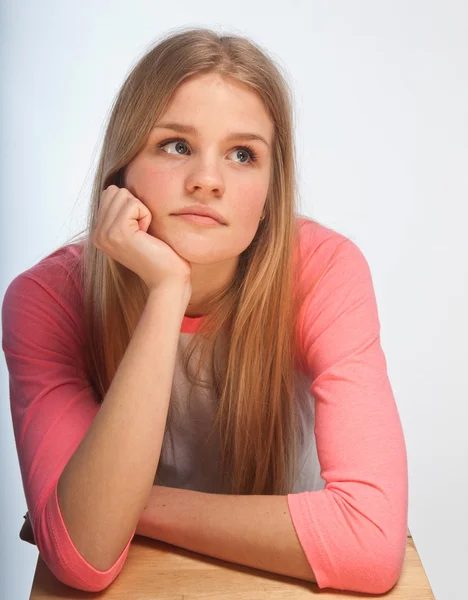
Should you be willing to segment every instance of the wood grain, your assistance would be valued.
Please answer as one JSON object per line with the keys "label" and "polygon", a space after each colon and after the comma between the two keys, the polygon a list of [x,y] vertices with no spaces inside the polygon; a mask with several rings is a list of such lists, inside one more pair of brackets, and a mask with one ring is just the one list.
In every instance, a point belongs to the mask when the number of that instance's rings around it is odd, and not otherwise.
{"label": "wood grain", "polygon": [[[99,593],[82,592],[64,585],[54,577],[39,555],[30,600],[101,598],[116,600],[258,600],[302,600],[319,594],[327,600],[366,597],[375,597],[375,595],[341,591],[328,588],[321,590],[316,584],[230,563],[192,552],[158,541],[136,535],[133,539],[125,565],[118,577],[107,589]],[[380,596],[394,600],[435,600],[413,540],[408,529],[407,545],[404,566],[398,582],[391,591]]]}

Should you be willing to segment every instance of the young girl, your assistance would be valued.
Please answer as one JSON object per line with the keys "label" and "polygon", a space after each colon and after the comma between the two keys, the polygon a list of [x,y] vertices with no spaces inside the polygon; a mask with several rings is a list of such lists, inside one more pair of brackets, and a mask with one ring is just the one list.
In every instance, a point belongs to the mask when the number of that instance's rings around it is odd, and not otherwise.
{"label": "young girl", "polygon": [[317,582],[318,586],[368,593],[385,593],[395,584],[401,572],[406,546],[408,498],[407,461],[404,437],[380,341],[380,325],[369,264],[351,239],[297,213],[291,100],[288,86],[271,58],[250,40],[236,36],[221,36],[208,29],[192,29],[165,36],[138,63],[127,78],[113,106],[94,183],[88,227],[83,238],[60,248],[11,281],[3,300],[3,347],[9,372],[12,419],[33,538],[45,562],[58,579],[80,590],[99,591],[109,586],[123,568],[135,532],[228,561]]}

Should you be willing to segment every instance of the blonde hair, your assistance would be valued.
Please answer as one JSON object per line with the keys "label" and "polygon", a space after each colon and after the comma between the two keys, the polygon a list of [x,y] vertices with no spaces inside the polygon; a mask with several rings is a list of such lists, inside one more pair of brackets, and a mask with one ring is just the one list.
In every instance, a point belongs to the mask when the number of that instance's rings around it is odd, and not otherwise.
{"label": "blonde hair", "polygon": [[[84,294],[85,348],[89,376],[101,403],[124,354],[146,303],[148,291],[142,280],[134,273],[96,248],[90,240],[96,221],[102,191],[113,183],[123,188],[125,168],[143,147],[152,127],[164,110],[177,87],[187,78],[199,74],[214,73],[245,83],[260,96],[274,124],[271,180],[265,204],[265,215],[251,244],[240,256],[235,278],[209,302],[201,327],[183,350],[183,367],[191,384],[212,387],[216,401],[212,432],[219,434],[221,455],[219,468],[226,487],[232,494],[285,494],[291,492],[297,475],[297,446],[303,439],[295,386],[295,370],[299,365],[297,350],[298,318],[304,293],[297,286],[301,260],[297,226],[295,160],[292,134],[293,120],[290,90],[274,61],[252,41],[236,35],[220,35],[209,29],[196,28],[167,34],[139,60],[126,79],[114,102],[106,131],[93,186],[82,260]],[[197,370],[193,375],[189,370],[195,349],[200,351]],[[210,379],[207,383],[199,378],[202,365],[209,365]],[[293,261],[296,248],[297,264]]]}

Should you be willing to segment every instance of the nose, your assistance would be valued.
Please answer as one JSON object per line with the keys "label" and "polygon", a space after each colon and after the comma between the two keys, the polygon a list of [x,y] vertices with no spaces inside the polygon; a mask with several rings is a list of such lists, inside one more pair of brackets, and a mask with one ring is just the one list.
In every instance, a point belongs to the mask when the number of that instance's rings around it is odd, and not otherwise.
{"label": "nose", "polygon": [[198,161],[194,160],[192,164],[193,165],[191,173],[187,178],[186,185],[187,189],[191,194],[197,191],[209,195],[223,195],[224,191],[224,181],[218,164],[213,160]]}

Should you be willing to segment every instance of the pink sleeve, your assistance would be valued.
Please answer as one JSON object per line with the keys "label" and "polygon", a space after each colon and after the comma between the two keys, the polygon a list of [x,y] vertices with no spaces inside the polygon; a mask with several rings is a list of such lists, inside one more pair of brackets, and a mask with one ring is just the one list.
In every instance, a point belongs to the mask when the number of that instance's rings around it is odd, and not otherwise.
{"label": "pink sleeve", "polygon": [[380,343],[380,325],[371,275],[366,259],[354,242],[340,234],[325,241],[307,261],[301,277],[310,282],[321,272],[317,285],[307,296],[302,308],[300,328],[302,352],[313,382],[310,389],[315,401],[315,436],[322,477],[325,481],[325,489],[287,495],[291,517],[300,542],[316,577],[318,586],[365,593],[385,593],[397,583],[404,561],[407,531],[408,495],[407,455],[402,427],[387,371],[386,360]]}
{"label": "pink sleeve", "polygon": [[38,550],[48,567],[59,580],[72,587],[87,591],[101,591],[115,579],[123,567],[132,537],[113,566],[105,572],[98,571],[79,554],[68,533],[58,501],[57,484],[62,471],[85,435],[99,409],[92,387],[86,377],[80,354],[80,338],[72,306],[68,305],[40,280],[22,273],[12,281],[6,291],[2,305],[3,347],[9,373],[10,403],[16,445],[26,501]]}

